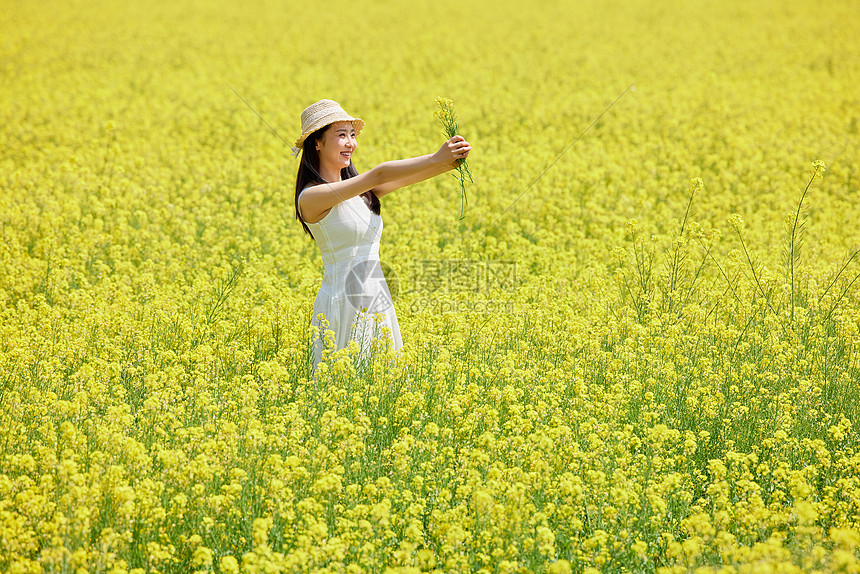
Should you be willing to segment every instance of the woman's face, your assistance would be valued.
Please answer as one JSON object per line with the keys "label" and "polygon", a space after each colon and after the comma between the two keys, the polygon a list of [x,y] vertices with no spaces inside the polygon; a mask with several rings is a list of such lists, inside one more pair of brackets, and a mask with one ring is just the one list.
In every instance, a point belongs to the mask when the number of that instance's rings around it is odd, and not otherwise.
{"label": "woman's face", "polygon": [[351,157],[357,146],[356,132],[351,121],[339,121],[333,123],[325,132],[322,139],[316,141],[316,146],[320,160],[320,166],[329,166],[338,170],[349,166]]}

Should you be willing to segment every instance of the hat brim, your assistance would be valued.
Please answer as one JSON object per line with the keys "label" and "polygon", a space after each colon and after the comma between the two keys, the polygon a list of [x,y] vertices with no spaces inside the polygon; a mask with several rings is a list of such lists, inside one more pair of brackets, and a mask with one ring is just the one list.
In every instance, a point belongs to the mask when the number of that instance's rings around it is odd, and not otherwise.
{"label": "hat brim", "polygon": [[324,117],[302,134],[295,142],[294,147],[301,149],[304,142],[311,134],[327,126],[339,121],[348,121],[352,122],[357,136],[361,131],[365,123],[362,119],[339,113],[334,113],[329,116]]}

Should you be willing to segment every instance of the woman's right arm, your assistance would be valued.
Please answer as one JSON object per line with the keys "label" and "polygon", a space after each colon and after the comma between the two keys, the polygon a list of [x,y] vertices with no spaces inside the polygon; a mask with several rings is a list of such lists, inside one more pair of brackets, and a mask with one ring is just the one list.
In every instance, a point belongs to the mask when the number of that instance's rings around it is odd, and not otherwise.
{"label": "woman's right arm", "polygon": [[335,205],[372,189],[384,183],[410,177],[434,167],[452,163],[464,155],[463,150],[469,145],[461,138],[455,136],[449,139],[435,154],[399,160],[386,161],[366,172],[342,181],[315,185],[305,189],[299,196],[300,210],[305,221],[316,222]]}

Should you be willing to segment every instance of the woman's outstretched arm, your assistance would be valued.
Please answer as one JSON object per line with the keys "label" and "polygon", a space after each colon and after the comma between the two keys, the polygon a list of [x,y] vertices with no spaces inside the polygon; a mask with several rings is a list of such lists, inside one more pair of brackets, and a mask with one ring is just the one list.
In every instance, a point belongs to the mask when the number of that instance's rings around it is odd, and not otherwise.
{"label": "woman's outstretched arm", "polygon": [[300,210],[305,221],[314,222],[319,220],[336,204],[393,181],[406,180],[424,172],[430,173],[435,170],[441,170],[440,173],[452,168],[456,160],[467,156],[470,145],[460,136],[452,136],[436,153],[400,160],[386,161],[366,172],[339,182],[326,183],[308,187],[299,195]]}
{"label": "woman's outstretched arm", "polygon": [[[374,194],[380,198],[396,190],[406,186],[426,180],[446,172],[456,167],[456,162],[449,164],[441,164],[435,165],[411,176],[380,184],[372,189]],[[469,154],[467,149],[466,154]]]}

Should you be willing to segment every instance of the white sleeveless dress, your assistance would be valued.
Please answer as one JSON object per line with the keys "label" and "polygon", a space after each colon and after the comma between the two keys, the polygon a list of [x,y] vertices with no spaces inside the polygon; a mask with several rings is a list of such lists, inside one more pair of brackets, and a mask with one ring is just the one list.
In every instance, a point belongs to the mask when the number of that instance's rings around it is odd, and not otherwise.
{"label": "white sleeveless dress", "polygon": [[[388,335],[393,349],[398,350],[403,346],[392,298],[383,273],[379,257],[380,240],[383,226],[381,216],[372,212],[363,197],[357,196],[337,204],[317,223],[306,222],[320,250],[324,267],[322,284],[314,302],[310,325],[323,326],[322,317],[329,323],[327,329],[333,330],[336,349],[344,348],[354,339],[359,345],[362,355],[369,356],[371,340]],[[314,345],[314,370],[321,359],[323,345],[323,329]]]}

